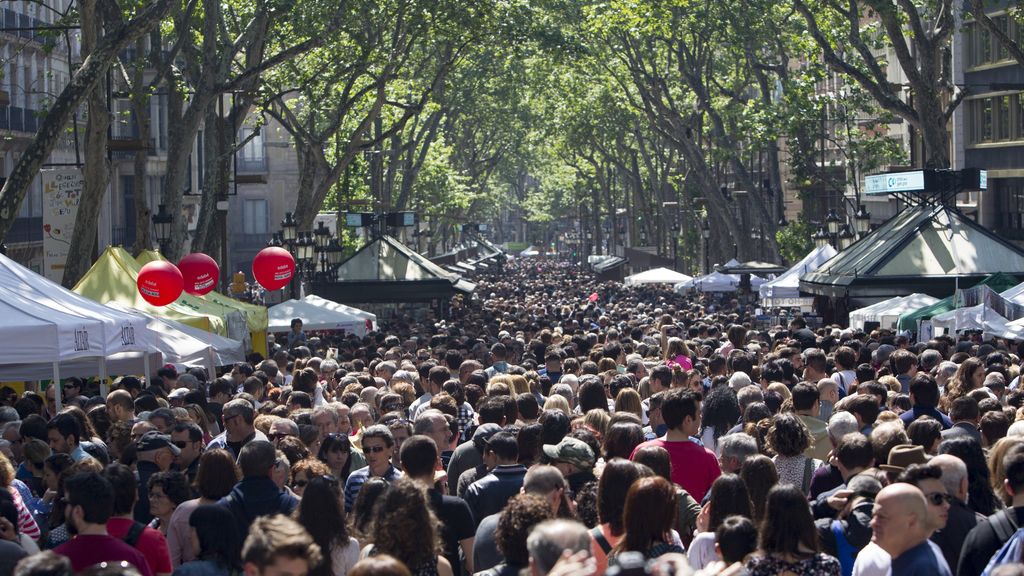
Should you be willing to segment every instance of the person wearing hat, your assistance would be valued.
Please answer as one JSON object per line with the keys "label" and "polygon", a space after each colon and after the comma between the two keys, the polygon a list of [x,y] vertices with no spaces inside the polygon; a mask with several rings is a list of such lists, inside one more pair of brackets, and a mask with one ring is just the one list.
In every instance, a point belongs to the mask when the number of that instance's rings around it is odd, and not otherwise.
{"label": "person wearing hat", "polygon": [[136,467],[138,478],[138,500],[135,505],[133,515],[136,521],[147,524],[152,520],[149,503],[148,488],[148,482],[150,477],[159,472],[169,471],[181,450],[173,443],[170,436],[151,429],[140,437],[136,444],[137,462]]}
{"label": "person wearing hat", "polygon": [[184,407],[185,403],[185,398],[189,392],[189,388],[179,387],[172,390],[168,397],[171,407]]}
{"label": "person wearing hat", "polygon": [[922,446],[910,444],[900,444],[893,447],[889,453],[887,463],[879,465],[879,468],[889,473],[890,477],[894,477],[903,472],[906,468],[912,464],[924,464],[928,462],[929,457]]}
{"label": "person wearing hat", "polygon": [[587,483],[596,480],[593,470],[596,460],[593,450],[582,440],[567,436],[556,445],[543,444],[543,453],[550,461],[564,476],[569,486],[570,494],[574,494]]}
{"label": "person wearing hat", "polygon": [[[505,418],[503,409],[504,405],[499,402],[485,402],[481,407],[480,418],[481,423],[474,431],[471,440],[460,444],[453,453],[447,469],[448,478],[452,488],[456,488],[460,477],[465,472],[484,464],[483,456],[486,450],[486,441],[497,432],[501,431],[501,424]],[[497,418],[497,422],[492,421]]]}
{"label": "person wearing hat", "polygon": [[526,467],[518,463],[518,445],[516,437],[511,433],[502,431],[495,434],[487,441],[484,462],[491,469],[490,473],[470,485],[466,492],[465,499],[474,515],[475,527],[484,518],[501,510],[512,496],[518,493],[523,484],[524,478],[527,471]]}

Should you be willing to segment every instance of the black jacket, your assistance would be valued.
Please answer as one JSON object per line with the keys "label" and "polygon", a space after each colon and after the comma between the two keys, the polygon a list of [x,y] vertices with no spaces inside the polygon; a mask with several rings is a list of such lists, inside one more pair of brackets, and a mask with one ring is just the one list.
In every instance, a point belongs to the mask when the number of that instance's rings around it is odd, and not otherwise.
{"label": "black jacket", "polygon": [[278,514],[290,515],[298,505],[298,499],[289,492],[280,490],[273,480],[268,477],[247,477],[238,482],[229,494],[220,500],[218,504],[228,509],[233,515],[239,529],[239,534],[247,535],[252,522],[259,516]]}
{"label": "black jacket", "polygon": [[968,534],[962,546],[957,569],[958,576],[980,576],[990,560],[1021,525],[1024,525],[1024,507],[1017,507],[998,512],[988,517],[988,521],[978,523]]}
{"label": "black jacket", "polygon": [[958,499],[954,499],[951,503],[945,528],[934,533],[930,540],[940,547],[947,562],[951,568],[957,566],[963,544],[971,530],[979,523],[979,516]]}
{"label": "black jacket", "polygon": [[465,500],[472,511],[476,525],[486,517],[502,510],[510,498],[519,493],[522,487],[527,470],[524,466],[518,464],[514,465],[500,465],[496,467],[487,475],[473,483],[466,492]]}
{"label": "black jacket", "polygon": [[[845,536],[850,545],[859,552],[871,540],[872,532],[870,525],[873,504],[872,500],[861,500],[853,509],[846,519],[841,520]],[[829,518],[823,518],[815,521],[815,526],[818,532],[823,552],[832,556],[837,557],[837,546],[835,536],[831,527],[833,519]]]}

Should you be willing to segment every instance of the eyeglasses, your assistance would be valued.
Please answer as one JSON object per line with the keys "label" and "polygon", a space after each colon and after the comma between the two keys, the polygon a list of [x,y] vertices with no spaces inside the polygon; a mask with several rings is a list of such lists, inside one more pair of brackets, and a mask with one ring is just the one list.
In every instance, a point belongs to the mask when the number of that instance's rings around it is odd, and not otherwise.
{"label": "eyeglasses", "polygon": [[185,441],[180,440],[178,441],[172,441],[171,443],[175,446],[180,449],[184,449],[187,448],[190,443],[191,442]]}
{"label": "eyeglasses", "polygon": [[944,503],[952,503],[953,498],[950,494],[936,492],[932,492],[925,495],[929,503],[936,506],[940,506]]}
{"label": "eyeglasses", "polygon": [[386,446],[364,446],[362,450],[366,453],[378,453],[382,452],[386,450]]}

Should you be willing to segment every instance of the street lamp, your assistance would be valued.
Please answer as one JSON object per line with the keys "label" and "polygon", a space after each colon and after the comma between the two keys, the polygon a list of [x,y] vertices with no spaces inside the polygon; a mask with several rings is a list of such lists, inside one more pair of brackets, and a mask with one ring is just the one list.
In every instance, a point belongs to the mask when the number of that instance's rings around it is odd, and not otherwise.
{"label": "street lamp", "polygon": [[318,227],[314,231],[316,251],[323,251],[327,246],[330,240],[331,236],[330,230],[326,226],[322,220],[318,223]]}
{"label": "street lamp", "polygon": [[816,248],[822,248],[830,244],[831,235],[827,232],[825,230],[823,227],[819,226],[818,230],[812,235]]}
{"label": "street lamp", "polygon": [[300,261],[307,264],[313,261],[316,243],[312,236],[312,234],[307,232],[301,235],[297,242],[297,256]]}
{"label": "street lamp", "polygon": [[173,220],[173,216],[166,210],[166,204],[159,204],[157,213],[152,216],[152,220],[155,230],[156,237],[162,252],[166,251],[166,246],[170,239]]}
{"label": "street lamp", "polygon": [[280,238],[280,233],[274,232],[271,238],[267,243],[267,247],[282,247],[281,236]]}
{"label": "street lamp", "polygon": [[282,231],[282,238],[284,243],[290,246],[297,240],[297,233],[298,223],[294,220],[292,212],[286,212],[286,215],[280,224]]}
{"label": "street lamp", "polygon": [[840,229],[842,222],[842,220],[834,208],[829,210],[825,219],[827,226],[827,232],[832,235],[837,235]]}
{"label": "street lamp", "polygon": [[854,243],[856,236],[848,224],[844,224],[838,235],[838,240],[839,250],[841,251],[846,249]]}
{"label": "street lamp", "polygon": [[864,237],[870,230],[870,221],[871,215],[865,209],[864,205],[860,205],[854,216],[854,223],[858,237]]}

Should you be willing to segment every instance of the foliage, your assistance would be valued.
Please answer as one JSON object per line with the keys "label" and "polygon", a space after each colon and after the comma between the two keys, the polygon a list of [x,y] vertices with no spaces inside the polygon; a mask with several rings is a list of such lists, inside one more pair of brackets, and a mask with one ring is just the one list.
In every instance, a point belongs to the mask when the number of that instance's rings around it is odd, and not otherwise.
{"label": "foliage", "polygon": [[808,254],[813,248],[812,234],[816,229],[800,214],[796,220],[792,221],[786,226],[779,229],[776,234],[781,254],[785,261],[791,263],[798,261]]}

